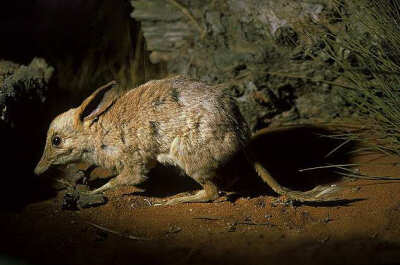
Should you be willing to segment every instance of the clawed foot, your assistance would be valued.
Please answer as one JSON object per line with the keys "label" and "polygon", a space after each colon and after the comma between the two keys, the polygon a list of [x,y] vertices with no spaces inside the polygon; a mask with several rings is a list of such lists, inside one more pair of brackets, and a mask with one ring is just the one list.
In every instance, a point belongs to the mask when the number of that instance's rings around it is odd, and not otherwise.
{"label": "clawed foot", "polygon": [[111,181],[107,183],[97,189],[90,191],[89,194],[98,194],[110,189],[114,187],[114,186]]}
{"label": "clawed foot", "polygon": [[87,180],[89,177],[91,173],[96,167],[97,166],[91,166],[84,170],[80,169],[76,164],[69,164],[71,165],[68,165],[64,168],[64,172],[66,179],[70,180],[75,186],[80,182],[85,185],[87,184]]}
{"label": "clawed foot", "polygon": [[[113,188],[118,185],[116,185],[112,180],[97,189],[93,190],[88,193],[92,194],[98,194],[106,191],[110,189],[114,189]],[[134,189],[133,193],[141,193],[146,192],[144,191],[146,190],[141,188],[135,187],[135,191]]]}
{"label": "clawed foot", "polygon": [[218,198],[218,193],[208,193],[204,190],[201,190],[194,195],[185,196],[172,199],[168,200],[165,204],[166,205],[175,205],[181,203],[186,203],[205,202],[209,202],[214,200]]}
{"label": "clawed foot", "polygon": [[166,201],[163,205],[175,205],[181,203],[186,202],[185,199],[186,198],[191,196],[189,196],[185,197],[187,196],[184,197],[171,199]]}

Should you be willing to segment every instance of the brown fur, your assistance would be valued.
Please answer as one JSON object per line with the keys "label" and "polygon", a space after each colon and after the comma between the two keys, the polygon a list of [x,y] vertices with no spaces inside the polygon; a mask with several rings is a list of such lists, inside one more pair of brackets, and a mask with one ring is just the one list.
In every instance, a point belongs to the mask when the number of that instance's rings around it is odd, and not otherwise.
{"label": "brown fur", "polygon": [[[217,87],[208,86],[203,83],[180,77],[151,81],[128,92],[119,98],[111,89],[116,83],[112,82],[98,89],[79,106],[60,115],[51,123],[48,133],[45,151],[35,170],[38,175],[46,170],[50,165],[84,161],[109,169],[117,176],[93,193],[97,193],[121,185],[136,185],[142,183],[150,169],[157,163],[171,164],[181,168],[204,188],[195,195],[177,198],[169,201],[168,205],[183,202],[201,202],[213,200],[218,197],[218,189],[215,183],[217,169],[245,147],[250,138],[250,132],[233,99]],[[266,182],[276,191],[298,200],[324,200],[316,198],[321,191],[326,192],[320,188],[310,195],[298,193],[281,187],[258,162],[254,162],[255,168]],[[61,139],[61,144],[55,147],[51,141],[57,134]]]}

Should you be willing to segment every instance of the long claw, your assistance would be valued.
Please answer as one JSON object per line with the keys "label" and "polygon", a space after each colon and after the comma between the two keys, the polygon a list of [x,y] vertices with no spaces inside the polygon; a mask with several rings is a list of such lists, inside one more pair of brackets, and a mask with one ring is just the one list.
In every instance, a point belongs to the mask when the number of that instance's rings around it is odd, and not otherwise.
{"label": "long claw", "polygon": [[114,185],[110,182],[107,183],[97,189],[94,190],[89,193],[91,194],[96,194],[101,193],[105,191],[114,187]]}
{"label": "long claw", "polygon": [[218,198],[218,193],[207,193],[206,190],[200,190],[194,195],[180,197],[168,200],[165,204],[166,205],[175,205],[179,203],[186,203],[205,202],[209,202],[214,200]]}

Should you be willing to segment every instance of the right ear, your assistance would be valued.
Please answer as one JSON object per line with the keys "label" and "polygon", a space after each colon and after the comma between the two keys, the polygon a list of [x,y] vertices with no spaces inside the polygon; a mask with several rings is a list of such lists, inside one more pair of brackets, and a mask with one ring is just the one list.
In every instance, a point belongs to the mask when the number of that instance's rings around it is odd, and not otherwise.
{"label": "right ear", "polygon": [[83,121],[90,120],[94,119],[105,112],[116,100],[119,97],[117,92],[110,91],[113,87],[117,85],[117,81],[112,81],[94,91],[88,98],[87,97],[77,109],[75,113],[74,121],[77,126],[82,125]]}

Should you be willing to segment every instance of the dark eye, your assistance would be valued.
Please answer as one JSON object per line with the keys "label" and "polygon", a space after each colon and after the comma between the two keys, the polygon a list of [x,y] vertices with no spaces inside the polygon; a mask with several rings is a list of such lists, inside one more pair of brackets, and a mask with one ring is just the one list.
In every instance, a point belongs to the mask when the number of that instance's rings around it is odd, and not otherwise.
{"label": "dark eye", "polygon": [[55,146],[56,146],[60,145],[61,141],[61,138],[58,136],[54,136],[52,140],[52,144]]}

